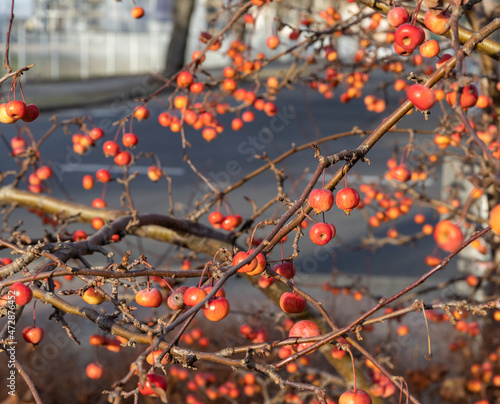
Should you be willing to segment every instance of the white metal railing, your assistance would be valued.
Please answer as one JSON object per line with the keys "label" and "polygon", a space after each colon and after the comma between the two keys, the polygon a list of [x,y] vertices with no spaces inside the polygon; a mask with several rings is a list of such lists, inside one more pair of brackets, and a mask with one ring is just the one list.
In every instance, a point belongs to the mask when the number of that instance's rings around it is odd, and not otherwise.
{"label": "white metal railing", "polygon": [[[99,77],[142,74],[154,71],[163,71],[171,29],[171,24],[165,24],[161,32],[148,31],[144,32],[77,32],[73,33],[43,32],[30,33],[21,26],[16,29],[11,38],[11,47],[10,60],[14,69],[34,63],[36,67],[26,76],[26,80],[33,78],[41,80],[87,79],[94,77]],[[0,45],[0,49],[4,49],[6,43],[2,41]]]}

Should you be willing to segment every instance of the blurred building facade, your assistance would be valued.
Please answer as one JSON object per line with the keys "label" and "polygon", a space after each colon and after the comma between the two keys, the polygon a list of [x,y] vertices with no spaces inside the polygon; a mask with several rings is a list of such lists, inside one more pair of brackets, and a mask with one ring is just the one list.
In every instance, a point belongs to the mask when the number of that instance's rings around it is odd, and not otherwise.
{"label": "blurred building facade", "polygon": [[[168,45],[173,26],[172,10],[174,2],[183,0],[136,0],[137,4],[144,8],[145,16],[138,20],[131,17],[130,12],[134,6],[133,0],[15,0],[15,17],[12,30],[10,61],[14,69],[34,63],[35,67],[23,80],[53,80],[84,79],[122,75],[137,75],[164,71]],[[296,22],[302,13],[323,8],[334,2],[330,0],[311,0],[307,8],[301,0],[296,0],[292,9],[276,3],[256,13],[257,19],[254,27],[246,27],[251,32],[252,50],[268,52],[265,42],[271,31],[272,22],[277,15]],[[211,29],[216,31],[224,27],[231,16],[222,6],[232,3],[228,0],[195,0],[195,7],[191,22],[191,29],[188,37],[187,58],[194,50],[202,48],[198,38],[200,30]],[[0,49],[5,48],[5,33],[8,27],[10,15],[10,1],[0,1]],[[229,58],[209,52],[204,63],[206,68],[221,67],[229,62]],[[225,34],[223,48],[229,46],[232,34]],[[286,41],[289,32],[285,28],[279,35]]]}
{"label": "blurred building facade", "polygon": [[[153,29],[159,24],[171,21],[171,11],[174,0],[141,0],[139,4],[147,10],[147,19],[135,21],[130,19],[130,11],[134,5],[131,1],[99,0],[15,0],[15,25],[24,24],[27,30],[50,32],[93,31],[142,31]],[[0,2],[0,19],[3,25],[8,22],[10,15],[10,1]]]}
{"label": "blurred building facade", "polygon": [[[10,58],[13,68],[18,68],[34,62],[35,67],[25,79],[48,80],[81,79],[120,75],[131,75],[162,71],[172,26],[172,5],[175,0],[142,0],[138,2],[146,11],[145,17],[138,20],[131,17],[130,12],[134,5],[132,1],[98,0],[15,0],[14,19],[11,36],[11,49]],[[5,33],[8,29],[10,14],[10,1],[2,1],[0,5],[0,47],[5,48]]]}

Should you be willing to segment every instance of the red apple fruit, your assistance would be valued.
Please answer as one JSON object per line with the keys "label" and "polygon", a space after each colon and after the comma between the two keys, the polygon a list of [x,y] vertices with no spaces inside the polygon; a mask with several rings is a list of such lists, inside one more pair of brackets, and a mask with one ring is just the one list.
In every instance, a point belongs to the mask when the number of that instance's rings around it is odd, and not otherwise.
{"label": "red apple fruit", "polygon": [[428,10],[425,15],[424,20],[424,26],[432,32],[436,34],[441,35],[445,34],[449,29],[448,21],[451,17],[449,13],[444,11],[436,14],[436,10]]}
{"label": "red apple fruit", "polygon": [[182,71],[177,77],[177,83],[179,87],[185,88],[190,87],[193,82],[193,77],[191,73],[187,71]]}
{"label": "red apple fruit", "polygon": [[395,43],[399,46],[407,51],[412,51],[416,49],[420,45],[424,42],[425,38],[425,33],[422,28],[414,25],[408,24],[401,24],[397,29],[395,33]]}
{"label": "red apple fruit", "polygon": [[132,158],[131,154],[127,151],[120,151],[114,158],[114,162],[119,166],[125,166],[129,164],[131,162]]}
{"label": "red apple fruit", "polygon": [[489,224],[494,232],[498,235],[500,235],[500,204],[496,204],[491,210],[489,216]]}
{"label": "red apple fruit", "polygon": [[105,301],[105,297],[99,293],[93,288],[88,288],[84,293],[82,297],[83,300],[89,304],[95,305],[99,305],[101,304]]}
{"label": "red apple fruit", "polygon": [[224,297],[215,297],[208,302],[208,307],[203,308],[203,312],[206,318],[211,321],[220,321],[228,315],[230,310],[230,306],[228,300]]}
{"label": "red apple fruit", "polygon": [[17,100],[13,100],[15,101],[8,102],[5,107],[5,110],[8,116],[15,120],[21,119],[25,116],[26,112],[26,105],[24,102]]}
{"label": "red apple fruit", "polygon": [[131,10],[131,14],[133,18],[138,19],[142,18],[143,17],[145,13],[143,8],[138,6],[136,6]]}
{"label": "red apple fruit", "polygon": [[[104,137],[104,131],[100,127],[96,127],[91,130],[90,129],[89,135],[95,142],[103,137]],[[30,105],[32,105],[31,103]],[[29,105],[28,106],[29,108]]]}
{"label": "red apple fruit", "polygon": [[404,24],[408,21],[409,17],[409,14],[407,10],[403,7],[395,7],[388,12],[387,16],[387,20],[391,26],[395,27],[399,27],[400,25]]}
{"label": "red apple fruit", "polygon": [[328,224],[319,222],[313,225],[309,232],[309,236],[311,240],[314,244],[320,245],[324,245],[328,243],[333,237],[331,228]]}
{"label": "red apple fruit", "polygon": [[339,404],[371,404],[372,400],[368,393],[360,389],[353,390],[347,391],[342,394],[339,399]]}
{"label": "red apple fruit", "polygon": [[269,36],[266,41],[267,46],[271,49],[276,49],[280,43],[280,41],[278,37],[273,35],[274,36]]}
{"label": "red apple fruit", "polygon": [[436,101],[434,92],[429,88],[421,84],[412,84],[407,91],[407,96],[409,100],[413,103],[415,107],[422,111],[428,110],[432,108]]}
{"label": "red apple fruit", "polygon": [[295,293],[291,292],[284,292],[280,298],[280,306],[283,311],[287,313],[300,313],[304,311],[307,305],[307,300],[303,297]]}
{"label": "red apple fruit", "polygon": [[223,229],[228,231],[232,231],[239,225],[238,222],[239,221],[237,216],[235,215],[227,215],[223,220],[221,224],[221,226]]}
{"label": "red apple fruit", "polygon": [[148,396],[161,397],[159,396],[164,395],[167,388],[167,382],[165,377],[152,373],[146,374],[146,381],[142,386],[140,382],[138,383],[139,388],[139,392],[143,395]]}
{"label": "red apple fruit", "polygon": [[0,122],[3,123],[7,124],[11,124],[17,121],[17,119],[13,118],[7,114],[6,108],[6,104],[5,103],[1,103],[3,104],[0,104]]}
{"label": "red apple fruit", "polygon": [[200,288],[196,287],[189,287],[184,293],[183,297],[184,303],[187,306],[194,306],[201,302],[207,295],[206,291]]}
{"label": "red apple fruit", "polygon": [[449,61],[452,57],[450,54],[443,54],[438,60],[435,65],[437,70],[438,69],[441,68],[445,63]]}
{"label": "red apple fruit", "polygon": [[106,344],[107,342],[107,341],[106,337],[98,334],[94,334],[89,337],[89,341],[90,345],[97,346],[102,346]]}
{"label": "red apple fruit", "polygon": [[168,296],[167,303],[168,307],[174,311],[185,308],[184,297],[184,292],[189,288],[185,286],[180,286],[182,287],[177,288],[175,292]]}
{"label": "red apple fruit", "polygon": [[133,133],[125,133],[122,138],[122,142],[125,147],[133,148],[134,147],[138,144],[138,136]]}
{"label": "red apple fruit", "polygon": [[390,170],[389,173],[390,176],[397,181],[401,182],[405,182],[409,181],[411,177],[411,173],[405,165],[398,165]]}
{"label": "red apple fruit", "polygon": [[287,279],[291,279],[295,276],[296,272],[296,268],[292,262],[287,261],[279,264],[277,264],[273,267],[273,271],[279,274]]}
{"label": "red apple fruit", "polygon": [[334,201],[334,196],[331,190],[325,189],[315,189],[310,192],[309,198],[309,203],[316,213],[329,211],[333,205]]}
{"label": "red apple fruit", "polygon": [[440,53],[440,48],[439,44],[436,40],[432,39],[430,40],[425,42],[420,46],[419,51],[422,56],[427,58],[431,58],[436,56]]}
{"label": "red apple fruit", "polygon": [[103,150],[105,157],[113,157],[117,155],[119,151],[119,146],[116,142],[112,141],[105,141],[103,145]]}
{"label": "red apple fruit", "polygon": [[[321,330],[317,324],[309,320],[302,320],[295,323],[289,332],[289,337],[307,338],[311,337],[315,337],[321,335]],[[308,343],[304,343],[293,345],[292,349],[296,352],[299,352],[314,344],[314,342],[310,342]]]}
{"label": "red apple fruit", "polygon": [[38,118],[40,112],[38,107],[34,104],[29,104],[27,105],[26,106],[26,110],[24,115],[21,119],[25,122],[31,122]]}
{"label": "red apple fruit", "polygon": [[136,303],[142,306],[147,307],[159,307],[163,301],[163,297],[159,289],[154,288],[150,288],[149,290],[146,289],[138,291],[135,296]]}
{"label": "red apple fruit", "polygon": [[89,378],[94,379],[100,379],[102,376],[104,372],[104,368],[103,367],[100,363],[96,362],[92,363],[90,363],[86,368],[86,373]]}
{"label": "red apple fruit", "polygon": [[160,180],[162,176],[162,172],[161,168],[155,165],[153,165],[148,167],[147,175],[150,180],[154,182],[156,182]]}
{"label": "red apple fruit", "polygon": [[44,330],[40,327],[31,327],[29,326],[24,328],[22,334],[23,338],[26,342],[31,343],[35,345],[39,343],[43,338],[44,334]]}
{"label": "red apple fruit", "polygon": [[448,220],[442,220],[435,226],[433,235],[436,242],[439,247],[443,250],[450,253],[457,249],[463,242],[464,236],[460,228]]}
{"label": "red apple fruit", "polygon": [[274,278],[265,275],[261,275],[261,276],[258,281],[259,288],[260,287],[264,289],[268,287],[274,283]]}
{"label": "red apple fruit", "polygon": [[172,116],[170,113],[166,112],[159,113],[158,120],[161,126],[165,127],[169,127],[172,121]]}
{"label": "red apple fruit", "polygon": [[[254,259],[249,262],[238,269],[238,272],[243,273],[248,273],[254,271],[257,267],[257,263],[258,265],[257,259],[254,258]],[[247,258],[250,254],[246,252],[241,251],[236,254],[235,254],[233,258],[232,265],[235,266]]]}
{"label": "red apple fruit", "polygon": [[96,172],[96,179],[101,182],[106,183],[110,181],[111,179],[111,175],[109,171],[105,169],[101,169]]}
{"label": "red apple fruit", "polygon": [[[258,253],[255,259],[257,260],[257,265],[255,269],[246,273],[250,276],[254,276],[259,275],[265,270],[267,262],[265,255],[262,253]],[[254,249],[250,249],[247,253],[251,254],[254,252]]]}
{"label": "red apple fruit", "polygon": [[46,180],[52,177],[53,172],[50,166],[40,166],[36,171],[36,176],[41,180]]}
{"label": "red apple fruit", "polygon": [[216,228],[220,228],[222,223],[224,219],[224,217],[222,213],[218,211],[214,211],[209,214],[208,219],[209,223],[213,225],[212,226]]}
{"label": "red apple fruit", "polygon": [[20,306],[24,306],[30,302],[32,298],[33,294],[31,289],[23,283],[17,282],[13,284],[12,284],[10,288],[10,291],[14,293],[14,299],[16,304]]}
{"label": "red apple fruit", "polygon": [[360,196],[357,190],[353,188],[345,188],[338,191],[336,197],[336,203],[338,208],[342,210],[348,215],[350,215],[351,211],[358,206],[360,200]]}
{"label": "red apple fruit", "polygon": [[[20,136],[14,136],[11,140],[11,146],[14,151],[17,150],[24,152],[26,149],[26,142],[24,138]],[[15,153],[14,153],[15,155],[17,154]]]}
{"label": "red apple fruit", "polygon": [[[475,106],[477,102],[478,98],[478,92],[477,88],[474,84],[470,84],[472,85],[467,86],[462,89],[462,93],[460,99],[460,106],[465,109]],[[450,91],[446,96],[447,101],[450,106],[454,106],[456,101],[457,91]],[[456,83],[454,83],[451,88],[456,88]]]}
{"label": "red apple fruit", "polygon": [[[226,295],[225,291],[223,287],[220,287],[217,291],[215,295],[215,297],[225,297]],[[213,286],[208,285],[204,285],[203,287],[202,285],[202,289],[206,291],[207,295],[212,291],[213,287]]]}
{"label": "red apple fruit", "polygon": [[150,111],[144,106],[137,106],[134,111],[134,116],[140,123],[140,121],[148,119],[150,115]]}

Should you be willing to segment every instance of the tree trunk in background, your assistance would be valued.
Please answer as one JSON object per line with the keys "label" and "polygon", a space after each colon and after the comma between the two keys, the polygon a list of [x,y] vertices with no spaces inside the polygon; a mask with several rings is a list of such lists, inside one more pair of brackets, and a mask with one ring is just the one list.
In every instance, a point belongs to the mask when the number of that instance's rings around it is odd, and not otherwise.
{"label": "tree trunk in background", "polygon": [[[498,68],[498,63],[488,56],[482,53],[480,53],[482,68],[481,70],[482,76],[480,83],[480,94],[489,93],[493,101],[492,108],[497,112],[495,113],[500,114],[500,91],[497,89],[496,84],[499,80],[500,76],[500,71]],[[480,30],[483,24],[485,18],[489,18],[494,12],[496,4],[495,1],[488,0],[483,3],[478,5],[473,11],[467,11],[466,16],[472,28],[472,30],[476,32]],[[495,32],[490,38],[498,41],[500,37],[498,32]],[[489,113],[487,110],[485,113]]]}
{"label": "tree trunk in background", "polygon": [[174,24],[172,34],[167,53],[167,57],[165,67],[165,75],[167,78],[173,75],[183,67],[185,63],[185,55],[189,31],[190,21],[194,8],[195,0],[179,0],[174,1],[172,17],[173,15]]}

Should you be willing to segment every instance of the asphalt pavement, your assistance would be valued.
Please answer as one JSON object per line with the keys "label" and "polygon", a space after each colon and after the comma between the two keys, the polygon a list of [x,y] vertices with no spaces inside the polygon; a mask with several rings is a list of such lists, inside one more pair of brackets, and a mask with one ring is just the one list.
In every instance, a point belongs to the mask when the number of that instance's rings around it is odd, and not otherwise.
{"label": "asphalt pavement", "polygon": [[143,75],[139,76],[113,77],[86,80],[65,81],[57,82],[27,82],[23,87],[27,102],[37,104],[42,111],[52,111],[71,108],[94,107],[100,106],[116,100],[127,100],[147,95],[146,91],[156,88],[160,85],[158,80],[150,75]]}

